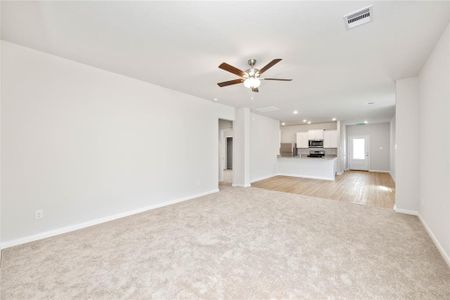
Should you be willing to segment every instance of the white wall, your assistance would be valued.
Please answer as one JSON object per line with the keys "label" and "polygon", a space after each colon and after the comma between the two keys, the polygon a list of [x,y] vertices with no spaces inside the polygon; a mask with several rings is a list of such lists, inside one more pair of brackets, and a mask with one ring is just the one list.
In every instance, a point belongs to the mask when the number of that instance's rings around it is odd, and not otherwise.
{"label": "white wall", "polygon": [[395,132],[397,147],[395,154],[396,200],[396,209],[400,211],[413,213],[418,211],[419,205],[419,184],[418,180],[419,168],[418,164],[419,158],[419,118],[418,78],[414,77],[398,80],[396,82],[396,134]]}
{"label": "white wall", "polygon": [[237,186],[246,187],[250,186],[250,109],[244,107],[242,108],[236,109],[236,112],[233,130],[234,137],[233,138],[233,186]]}
{"label": "white wall", "polygon": [[347,167],[347,137],[346,125],[345,122],[340,121],[338,122],[339,130],[339,144],[338,151],[337,172],[340,174],[344,172]]}
{"label": "white wall", "polygon": [[[3,71],[0,71],[0,263],[1,265],[2,253],[1,249],[2,233],[2,226],[3,222],[2,219],[3,185],[2,183],[3,181],[2,177],[3,173],[3,167],[2,163],[3,159],[3,145],[3,115],[2,110],[3,104],[3,87],[4,87],[2,83],[3,81]],[[3,70],[3,60],[1,54],[2,49],[0,44],[0,70]],[[1,7],[0,9],[0,14],[1,12]]]}
{"label": "white wall", "polygon": [[298,132],[311,130],[315,129],[336,130],[337,128],[337,122],[331,122],[327,123],[323,123],[299,125],[290,125],[281,127],[281,143],[296,143],[296,133]]}
{"label": "white wall", "polygon": [[[419,166],[420,216],[441,247],[440,249],[446,257],[450,266],[450,24],[445,31],[419,75],[419,108],[420,140],[419,149],[420,153]],[[400,167],[397,165],[397,173]]]}
{"label": "white wall", "polygon": [[365,135],[369,136],[369,169],[376,171],[384,171],[388,172],[390,169],[390,124],[386,122],[387,123],[378,123],[363,125],[348,125],[346,129],[347,137],[347,147],[350,147],[350,142],[349,137],[354,136],[361,135]]}
{"label": "white wall", "polygon": [[277,156],[280,147],[279,140],[280,129],[279,128],[279,121],[253,113],[251,113],[250,132],[250,178],[251,182],[269,177],[274,176],[276,172]]}
{"label": "white wall", "polygon": [[[218,188],[218,118],[234,120],[234,112],[232,108],[158,86],[112,73],[2,41],[2,151],[2,185],[4,189],[2,203],[2,242],[8,241],[122,212],[159,204],[168,201],[214,191]],[[36,209],[44,209],[44,218],[39,220],[33,218]]]}
{"label": "white wall", "polygon": [[395,161],[396,143],[396,135],[395,137],[396,131],[396,121],[395,116],[391,119],[390,124],[390,172],[391,176],[395,182]]}

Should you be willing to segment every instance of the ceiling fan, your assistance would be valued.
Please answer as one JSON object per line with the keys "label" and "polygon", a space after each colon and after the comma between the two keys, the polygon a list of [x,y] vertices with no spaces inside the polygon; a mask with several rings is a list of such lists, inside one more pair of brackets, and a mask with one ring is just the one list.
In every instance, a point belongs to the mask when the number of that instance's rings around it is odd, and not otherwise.
{"label": "ceiling fan", "polygon": [[246,88],[250,88],[254,92],[259,92],[259,87],[261,83],[261,80],[284,81],[292,81],[292,79],[266,78],[260,78],[260,76],[270,68],[282,60],[283,59],[274,59],[262,68],[260,69],[255,68],[256,60],[254,59],[249,59],[248,62],[250,68],[245,71],[239,69],[226,63],[225,62],[219,65],[219,68],[239,76],[241,78],[228,81],[217,83],[219,87],[223,87],[236,84],[243,83]]}

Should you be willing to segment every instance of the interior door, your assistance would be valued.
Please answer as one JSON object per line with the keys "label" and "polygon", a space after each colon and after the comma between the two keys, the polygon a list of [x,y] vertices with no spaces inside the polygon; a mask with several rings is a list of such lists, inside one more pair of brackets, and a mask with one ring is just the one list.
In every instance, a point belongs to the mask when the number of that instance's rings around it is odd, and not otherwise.
{"label": "interior door", "polygon": [[232,170],[232,163],[233,157],[232,159],[233,147],[233,138],[231,137],[227,137],[227,156],[226,167],[228,170]]}
{"label": "interior door", "polygon": [[360,170],[369,171],[369,141],[368,136],[353,136],[349,138],[349,168],[353,170]]}

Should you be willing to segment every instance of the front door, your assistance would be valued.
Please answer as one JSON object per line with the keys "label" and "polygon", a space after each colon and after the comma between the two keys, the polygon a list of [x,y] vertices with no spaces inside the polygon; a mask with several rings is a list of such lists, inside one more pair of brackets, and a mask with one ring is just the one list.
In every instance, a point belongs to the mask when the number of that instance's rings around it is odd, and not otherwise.
{"label": "front door", "polygon": [[369,153],[368,136],[354,136],[350,137],[349,150],[349,168],[353,170],[360,170],[369,171]]}

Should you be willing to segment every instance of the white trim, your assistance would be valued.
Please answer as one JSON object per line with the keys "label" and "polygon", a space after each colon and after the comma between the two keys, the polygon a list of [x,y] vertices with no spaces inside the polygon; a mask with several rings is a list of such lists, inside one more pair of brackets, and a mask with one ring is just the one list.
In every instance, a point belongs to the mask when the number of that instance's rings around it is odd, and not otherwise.
{"label": "white trim", "polygon": [[405,209],[397,208],[395,204],[393,210],[398,213],[406,214],[411,215],[418,216],[418,211],[410,210]]}
{"label": "white trim", "polygon": [[392,171],[389,171],[389,173],[391,177],[395,184],[395,178],[392,173]]}
{"label": "white trim", "polygon": [[242,187],[246,188],[252,186],[249,184],[234,184],[233,182],[232,187]]}
{"label": "white trim", "polygon": [[430,228],[426,223],[420,214],[418,214],[418,217],[430,237],[434,243],[438,250],[449,267],[450,267],[450,255],[447,253],[446,252],[443,247],[440,243],[437,238],[434,234]]}
{"label": "white trim", "polygon": [[271,175],[261,177],[251,180],[251,184],[252,183],[263,180],[274,177],[275,176],[277,175],[275,174]]}
{"label": "white trim", "polygon": [[370,169],[367,171],[371,172],[384,173],[390,173],[390,171],[386,170],[374,170]]}
{"label": "white trim", "polygon": [[73,225],[66,226],[59,228],[12,240],[6,241],[1,244],[0,249],[4,249],[15,246],[27,243],[70,232],[85,228],[103,223],[122,218],[140,213],[170,205],[185,201],[204,196],[214,193],[219,192],[219,189],[215,189],[210,191],[177,199],[171,200],[156,204],[116,214],[95,219],[81,223]]}
{"label": "white trim", "polygon": [[274,176],[285,176],[301,178],[313,179],[326,180],[331,181],[335,181],[335,178],[326,177],[314,176],[297,175],[293,174],[281,173],[279,173]]}

